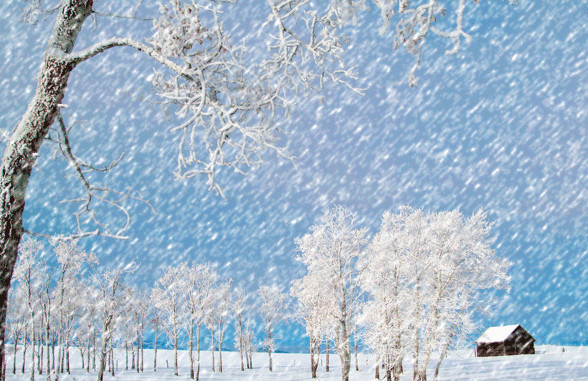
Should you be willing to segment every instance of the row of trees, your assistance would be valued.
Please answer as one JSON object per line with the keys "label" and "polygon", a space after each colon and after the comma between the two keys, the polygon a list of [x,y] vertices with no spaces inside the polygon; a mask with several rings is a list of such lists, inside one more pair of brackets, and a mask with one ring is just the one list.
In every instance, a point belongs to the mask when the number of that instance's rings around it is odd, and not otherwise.
{"label": "row of trees", "polygon": [[435,370],[435,378],[450,345],[458,338],[464,338],[475,328],[471,316],[481,308],[486,289],[504,289],[508,287],[508,262],[495,256],[489,236],[489,224],[484,213],[478,212],[469,218],[456,211],[429,214],[405,206],[396,214],[384,213],[379,231],[369,240],[366,229],[356,229],[354,214],[341,206],[325,211],[320,223],[296,242],[300,253],[297,259],[307,267],[307,275],[293,282],[290,293],[296,301],[296,308],[289,308],[289,297],[277,287],[261,286],[258,291],[259,308],[251,308],[252,302],[243,290],[232,290],[231,280],[221,281],[214,267],[208,264],[190,265],[186,263],[168,267],[152,290],[138,290],[123,283],[123,276],[138,267],[132,263],[124,267],[100,272],[95,267],[98,261],[95,256],[82,250],[75,241],[57,241],[52,243],[58,266],[52,268],[43,261],[41,243],[33,238],[23,242],[16,270],[8,328],[15,355],[12,370],[16,373],[16,352],[21,344],[24,370],[28,351],[32,381],[45,368],[48,376],[70,371],[70,347],[80,350],[82,365],[89,373],[91,362],[101,381],[107,367],[114,374],[113,347],[125,348],[127,366],[140,372],[144,370],[143,350],[145,331],[150,328],[154,334],[155,356],[153,367],[157,371],[157,345],[163,332],[174,347],[174,373],[178,375],[178,348],[181,340],[187,336],[191,378],[200,379],[202,327],[208,332],[213,372],[217,369],[215,350],[218,350],[218,371],[223,372],[222,350],[229,321],[233,321],[235,333],[234,347],[239,350],[242,370],[252,367],[252,354],[256,346],[255,312],[261,317],[264,340],[261,344],[269,354],[269,371],[273,370],[272,354],[276,347],[275,326],[281,321],[294,317],[304,324],[310,345],[311,376],[316,379],[322,343],[325,343],[326,366],[329,371],[329,343],[333,342],[342,364],[342,380],[349,380],[353,337],[357,364],[358,340],[376,354],[376,378],[382,367],[388,380],[398,380],[403,372],[403,359],[413,358],[413,381],[424,381],[427,377],[426,371],[434,351],[442,353]]}
{"label": "row of trees", "polygon": [[[124,276],[138,268],[134,263],[113,270],[99,271],[95,255],[83,251],[75,241],[58,241],[52,243],[58,266],[50,267],[44,259],[43,245],[38,240],[30,239],[23,242],[15,273],[15,285],[12,289],[10,308],[8,315],[8,337],[12,344],[13,359],[12,372],[17,373],[16,362],[19,347],[22,354],[22,373],[25,373],[28,359],[31,380],[45,372],[47,379],[59,378],[60,373],[70,372],[70,351],[75,348],[80,352],[82,367],[89,373],[91,368],[98,373],[98,380],[102,380],[107,371],[115,374],[114,348],[125,348],[125,367],[144,372],[144,339],[146,331],[150,329],[154,338],[154,356],[153,370],[157,372],[157,350],[163,332],[174,348],[174,373],[178,375],[178,346],[187,336],[190,364],[190,374],[193,379],[199,379],[201,366],[201,328],[207,329],[212,359],[211,370],[223,372],[222,352],[228,321],[233,320],[236,333],[234,347],[240,351],[241,371],[252,368],[253,352],[259,344],[268,348],[270,371],[272,367],[271,353],[276,345],[272,335],[275,324],[286,315],[286,296],[276,288],[263,286],[259,289],[260,311],[267,337],[262,343],[257,343],[257,333],[250,298],[244,291],[231,289],[231,280],[221,281],[214,267],[208,264],[189,265],[185,263],[168,267],[151,290],[133,288],[124,282]],[[218,349],[218,366],[215,354]]]}
{"label": "row of trees", "polygon": [[342,206],[325,211],[320,223],[312,227],[310,232],[297,241],[300,254],[297,259],[307,267],[307,275],[293,283],[291,293],[297,300],[299,316],[310,339],[310,349],[312,378],[316,377],[321,342],[335,340],[337,352],[341,359],[343,380],[348,381],[351,364],[351,338],[354,337],[356,349],[358,335],[377,357],[376,378],[380,377],[380,367],[384,369],[388,380],[398,380],[403,372],[403,360],[410,356],[413,363],[413,381],[424,381],[427,377],[426,371],[434,351],[442,353],[435,370],[435,378],[450,345],[456,338],[467,336],[474,327],[471,314],[482,309],[486,289],[506,289],[510,280],[506,273],[511,263],[495,256],[489,236],[490,225],[482,211],[467,219],[458,210],[429,214],[405,206],[396,214],[384,213],[379,231],[371,240],[366,237],[367,230],[355,227],[356,216]]}

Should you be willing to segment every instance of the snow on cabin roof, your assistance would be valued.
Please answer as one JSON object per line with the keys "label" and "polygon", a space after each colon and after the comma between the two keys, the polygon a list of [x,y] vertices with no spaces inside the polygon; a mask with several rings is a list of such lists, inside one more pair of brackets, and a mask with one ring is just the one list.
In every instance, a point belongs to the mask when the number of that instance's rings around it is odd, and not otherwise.
{"label": "snow on cabin roof", "polygon": [[496,327],[491,327],[486,330],[476,341],[476,343],[491,343],[502,342],[506,340],[510,335],[519,325],[512,325]]}

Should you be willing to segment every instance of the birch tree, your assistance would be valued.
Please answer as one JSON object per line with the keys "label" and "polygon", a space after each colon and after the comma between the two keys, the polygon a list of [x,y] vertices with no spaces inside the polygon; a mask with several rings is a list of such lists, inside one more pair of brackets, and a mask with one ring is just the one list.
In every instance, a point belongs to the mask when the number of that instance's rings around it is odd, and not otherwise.
{"label": "birch tree", "polygon": [[355,318],[354,313],[359,310],[361,290],[359,286],[360,277],[366,265],[364,252],[366,230],[355,228],[355,215],[345,208],[340,206],[328,209],[322,215],[320,224],[311,227],[311,232],[296,241],[300,255],[296,258],[307,267],[307,273],[322,279],[322,286],[327,290],[326,294],[329,300],[326,306],[331,307],[329,314],[334,323],[335,338],[337,350],[342,366],[342,381],[348,381],[351,362],[351,348],[350,339]]}
{"label": "birch tree", "polygon": [[307,274],[304,278],[294,281],[290,293],[297,300],[295,317],[305,326],[306,334],[309,338],[310,363],[311,375],[312,378],[317,378],[317,372],[319,364],[320,354],[320,347],[323,339],[329,340],[326,333],[334,326],[334,321],[329,313],[336,307],[328,305],[334,301],[326,295],[325,291],[327,290],[318,274]]}
{"label": "birch tree", "polygon": [[376,372],[383,364],[387,380],[398,380],[403,372],[402,361],[409,352],[410,348],[410,332],[410,290],[407,284],[411,269],[408,265],[406,245],[409,240],[404,229],[403,219],[407,214],[394,215],[386,211],[383,216],[380,229],[373,239],[368,250],[369,259],[367,268],[362,277],[362,287],[370,296],[370,300],[366,305],[363,312],[362,323],[367,329],[365,337],[368,345],[373,349],[376,355]]}
{"label": "birch tree", "polygon": [[58,356],[58,370],[63,374],[65,358],[69,353],[64,351],[68,344],[69,324],[73,314],[75,299],[76,295],[71,293],[72,284],[75,280],[84,263],[98,263],[96,256],[92,253],[87,253],[78,246],[77,240],[67,241],[60,240],[56,244],[54,249],[59,265],[59,278],[56,298],[59,316],[58,325],[58,345],[59,349]]}
{"label": "birch tree", "polygon": [[150,303],[149,306],[151,319],[150,320],[150,325],[154,332],[154,354],[153,371],[156,372],[157,370],[157,361],[158,341],[160,334],[160,329],[164,323],[163,317],[162,315],[162,311],[155,307],[153,303]]}
{"label": "birch tree", "polygon": [[39,302],[38,298],[39,290],[39,280],[37,276],[39,265],[37,256],[43,248],[42,244],[38,241],[34,239],[28,239],[21,244],[20,253],[20,257],[15,269],[15,278],[23,289],[26,296],[26,304],[28,308],[29,316],[29,323],[31,342],[31,373],[30,380],[34,381],[35,367],[35,342],[41,339],[36,336],[39,322],[39,316],[36,316],[36,312],[39,308]]}
{"label": "birch tree", "polygon": [[245,357],[245,338],[244,315],[246,307],[247,300],[247,296],[242,289],[238,289],[233,292],[233,296],[232,307],[234,313],[235,319],[235,348],[237,348],[239,352],[240,358],[241,371],[245,371],[244,355]]}
{"label": "birch tree", "polygon": [[468,219],[457,211],[435,213],[429,217],[429,246],[428,255],[431,262],[427,300],[421,333],[423,352],[416,380],[423,381],[427,379],[426,370],[431,359],[432,352],[440,348],[446,353],[447,348],[458,327],[466,334],[473,326],[468,319],[483,289],[508,289],[509,279],[507,273],[510,263],[503,259],[496,257],[494,250],[490,247],[492,241],[489,237],[490,225],[486,220],[486,214],[479,210]]}
{"label": "birch tree", "polygon": [[122,311],[120,300],[120,296],[124,274],[134,270],[132,266],[124,268],[120,268],[109,270],[95,276],[94,280],[97,286],[100,313],[101,317],[101,342],[99,356],[98,381],[103,381],[108,357],[111,354],[112,342],[114,335],[116,323],[119,318]]}
{"label": "birch tree", "polygon": [[218,338],[219,360],[219,372],[223,373],[223,363],[222,352],[226,328],[230,317],[231,307],[231,285],[232,281],[230,279],[222,283],[213,290],[214,299],[213,306],[216,312],[214,315],[216,318]]}
{"label": "birch tree", "polygon": [[275,337],[272,337],[275,326],[281,321],[286,319],[288,315],[288,302],[287,295],[280,290],[277,286],[261,286],[258,291],[261,302],[260,312],[265,330],[266,337],[264,341],[264,346],[268,349],[269,363],[269,371],[272,372],[273,368],[272,353],[275,347]]}
{"label": "birch tree", "polygon": [[[0,255],[3,265],[0,270],[0,364],[4,362],[4,339],[7,297],[22,235],[27,231],[22,218],[29,179],[41,147],[54,123],[58,124],[58,146],[83,186],[85,196],[72,201],[80,206],[76,212],[77,230],[72,236],[100,235],[123,238],[131,220],[124,201],[142,197],[89,183],[86,170],[96,169],[72,152],[67,128],[60,111],[66,98],[69,77],[79,65],[117,47],[126,47],[139,52],[158,67],[152,82],[161,101],[174,106],[179,120],[174,130],[180,135],[177,158],[177,177],[184,178],[205,175],[211,188],[223,193],[215,178],[220,167],[229,167],[241,173],[261,162],[261,152],[270,149],[287,156],[285,150],[277,145],[279,121],[292,110],[297,95],[306,91],[314,91],[328,83],[351,85],[355,74],[344,62],[345,40],[339,27],[354,20],[365,7],[365,1],[331,0],[327,7],[319,8],[308,0],[267,1],[267,21],[263,29],[269,51],[269,55],[250,64],[242,41],[234,41],[223,27],[223,12],[218,11],[224,2],[168,0],[160,4],[158,17],[153,18],[154,34],[141,42],[121,35],[91,45],[77,38],[89,19],[122,16],[101,12],[93,0],[63,0],[48,8],[45,0],[25,0],[22,20],[34,23],[52,16],[54,23],[41,64],[36,90],[25,112],[5,145],[0,172]],[[380,32],[385,34],[394,19],[396,26],[393,36],[396,46],[403,46],[417,58],[409,73],[409,84],[416,84],[415,73],[420,63],[425,42],[433,35],[450,41],[449,54],[458,52],[462,40],[471,40],[463,28],[466,0],[453,0],[449,11],[435,0],[413,1],[397,0],[389,1],[373,0],[382,14]],[[124,221],[120,226],[99,215],[97,204],[111,207],[121,213]],[[451,13],[451,21],[436,27],[438,18]],[[121,18],[133,18],[134,12]],[[116,159],[109,168],[117,164]]]}
{"label": "birch tree", "polygon": [[[199,379],[201,363],[200,351],[201,333],[201,326],[205,322],[207,311],[209,311],[213,299],[212,290],[218,279],[218,275],[212,266],[208,264],[201,264],[194,266],[190,266],[183,264],[180,270],[184,275],[182,284],[181,285],[186,296],[185,298],[188,312],[186,316],[187,328],[189,336],[190,377]],[[197,362],[196,373],[194,369],[193,346],[194,338],[194,326],[196,330]]]}
{"label": "birch tree", "polygon": [[168,336],[172,341],[174,348],[174,375],[179,376],[178,363],[178,342],[181,329],[185,295],[182,289],[182,284],[184,275],[180,269],[170,265],[163,276],[157,281],[157,285],[152,292],[152,299],[155,307],[161,310],[166,317],[164,328]]}

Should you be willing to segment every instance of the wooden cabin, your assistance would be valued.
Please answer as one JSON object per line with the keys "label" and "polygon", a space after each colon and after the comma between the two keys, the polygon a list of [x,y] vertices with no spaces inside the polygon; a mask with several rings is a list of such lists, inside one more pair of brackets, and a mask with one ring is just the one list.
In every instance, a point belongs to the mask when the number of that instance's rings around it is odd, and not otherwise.
{"label": "wooden cabin", "polygon": [[476,356],[481,357],[498,356],[528,354],[535,354],[534,344],[535,340],[521,325],[508,325],[510,326],[492,327],[488,328],[476,341]]}

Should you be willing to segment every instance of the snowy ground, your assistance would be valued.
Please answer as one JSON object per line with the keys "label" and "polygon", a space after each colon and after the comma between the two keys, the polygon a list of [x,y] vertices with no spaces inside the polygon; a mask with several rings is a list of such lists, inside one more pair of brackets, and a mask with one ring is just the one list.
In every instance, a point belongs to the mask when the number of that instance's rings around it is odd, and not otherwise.
{"label": "snowy ground", "polygon": [[[538,346],[536,355],[487,358],[475,358],[472,351],[453,351],[444,362],[440,375],[440,380],[580,380],[588,380],[588,347],[566,347],[564,354],[560,346]],[[240,361],[237,353],[223,352],[224,373],[212,373],[210,369],[210,353],[204,351],[201,380],[223,380],[288,381],[311,380],[307,354],[274,354],[274,373],[267,371],[267,353],[254,354],[254,369],[240,372]],[[124,352],[118,353],[119,369],[115,379],[122,380],[190,380],[189,373],[187,352],[182,351],[180,358],[180,377],[173,376],[173,352],[166,350],[158,351],[158,371],[153,373],[153,351],[148,349],[145,353],[145,372],[141,374],[125,369],[125,361]],[[351,381],[374,380],[373,359],[368,356],[360,356],[360,371],[351,370]],[[95,371],[88,374],[80,368],[79,353],[72,351],[73,359],[71,375],[60,376],[60,380],[90,381],[96,379]],[[319,380],[340,380],[339,358],[334,354],[331,358],[331,372],[325,374],[323,365],[319,373]],[[8,356],[8,380],[30,380],[30,374],[23,375],[18,372],[16,376],[12,374],[12,357]],[[411,366],[406,361],[404,380],[411,380]],[[47,377],[36,375],[36,380],[43,380]],[[431,365],[431,380],[433,371],[435,364]],[[109,374],[105,379],[113,379]],[[21,364],[19,355],[17,365]]]}

